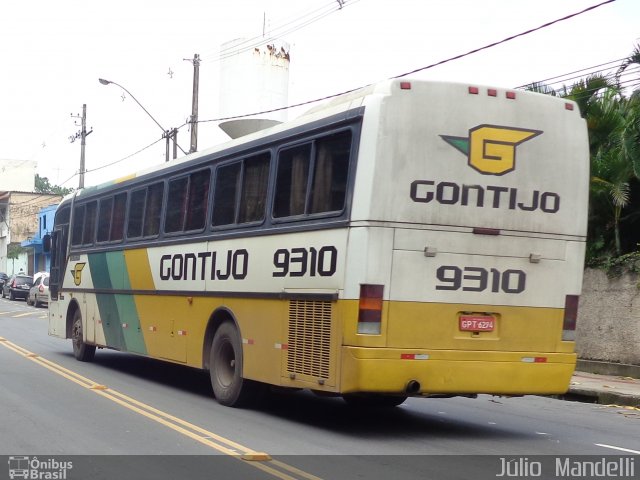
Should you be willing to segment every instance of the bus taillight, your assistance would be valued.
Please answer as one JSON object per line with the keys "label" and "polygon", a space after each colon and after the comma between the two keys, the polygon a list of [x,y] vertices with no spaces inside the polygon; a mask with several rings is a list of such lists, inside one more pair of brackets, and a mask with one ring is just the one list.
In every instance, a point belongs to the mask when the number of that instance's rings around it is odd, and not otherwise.
{"label": "bus taillight", "polygon": [[567,295],[565,301],[562,340],[567,341],[575,341],[575,332],[577,323],[577,319],[579,296],[577,295]]}
{"label": "bus taillight", "polygon": [[378,285],[362,284],[360,287],[359,312],[358,317],[358,334],[381,334],[381,328],[383,296],[384,285]]}

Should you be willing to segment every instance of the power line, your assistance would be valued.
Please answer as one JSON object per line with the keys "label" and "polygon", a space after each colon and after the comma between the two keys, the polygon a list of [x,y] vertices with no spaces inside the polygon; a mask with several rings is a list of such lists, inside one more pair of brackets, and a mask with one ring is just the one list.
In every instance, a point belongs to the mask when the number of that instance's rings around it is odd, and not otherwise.
{"label": "power line", "polygon": [[361,0],[349,0],[343,2],[336,7],[336,2],[333,1],[283,24],[269,29],[269,36],[261,35],[255,36],[236,44],[223,49],[215,54],[207,55],[209,54],[202,55],[203,63],[208,63],[222,60],[238,54],[272,42],[286,35],[303,28],[322,19],[327,16],[342,9],[346,6],[354,4]]}
{"label": "power line", "polygon": [[[614,60],[597,65],[590,67],[583,68],[575,71],[569,72],[568,73],[556,76],[534,82],[535,83],[545,83],[551,80],[555,80],[569,75],[573,75],[577,73],[584,72],[597,68],[610,65],[621,62],[627,57],[615,60]],[[513,88],[519,89],[525,87],[531,84],[524,84]],[[604,71],[609,69],[603,69],[596,72]],[[557,83],[556,81],[552,83]],[[583,75],[579,76],[582,77]]]}
{"label": "power line", "polygon": [[[87,173],[94,172],[103,169],[121,162],[126,160],[130,158],[155,145],[165,138],[160,138],[152,143],[125,157],[113,162],[85,171]],[[74,176],[78,174],[76,173]]]}
{"label": "power line", "polygon": [[565,21],[590,11],[607,4],[615,2],[617,0],[606,0],[604,2],[594,5],[583,10],[560,18],[546,23],[540,26],[508,37],[504,39],[472,50],[467,52],[441,61],[433,64],[410,71],[390,78],[400,78],[406,76],[435,67],[449,62],[463,58],[513,40],[520,37],[525,36],[563,21]]}
{"label": "power line", "polygon": [[[604,5],[615,2],[617,0],[606,0],[606,1],[546,23],[542,25],[508,37],[504,39],[443,60],[414,70],[391,77],[389,79],[394,79],[404,77],[422,71],[436,67],[449,62],[454,61],[491,48],[551,26],[560,22],[565,21],[593,10]],[[353,92],[371,85],[371,83],[334,94],[295,104],[263,111],[234,116],[204,120],[199,120],[198,123],[216,122],[236,119],[276,112],[307,105],[330,99]]]}
{"label": "power line", "polygon": [[[454,61],[497,46],[523,36],[528,35],[561,22],[568,20],[593,10],[607,4],[615,2],[617,0],[606,0],[606,1],[593,5],[582,10],[543,24],[539,26],[505,38],[503,39],[469,51],[408,72],[390,77],[389,79],[394,79],[403,77]],[[327,100],[351,93],[371,85],[372,84],[368,84],[337,93],[287,106],[256,112],[233,116],[217,118],[205,120],[198,120],[198,123],[218,122],[277,112],[311,104]],[[160,139],[147,146],[121,159],[91,170],[86,170],[87,173],[99,170],[114,165],[130,158],[149,148],[163,139]],[[186,122],[177,128],[179,129],[190,124],[190,122]],[[76,172],[72,177],[62,183],[62,185],[79,173]],[[351,4],[360,0],[351,0]],[[254,48],[252,45],[246,49]],[[345,5],[344,1],[339,5]],[[614,63],[614,61],[607,63]]]}

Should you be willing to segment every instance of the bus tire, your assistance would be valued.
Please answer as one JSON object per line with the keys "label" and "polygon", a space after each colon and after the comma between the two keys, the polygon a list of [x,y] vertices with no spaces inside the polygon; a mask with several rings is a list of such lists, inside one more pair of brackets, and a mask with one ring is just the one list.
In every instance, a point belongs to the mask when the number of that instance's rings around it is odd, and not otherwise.
{"label": "bus tire", "polygon": [[256,398],[258,390],[258,383],[242,377],[243,366],[242,343],[238,330],[232,322],[226,321],[220,325],[215,334],[212,343],[209,366],[212,388],[217,401],[224,406],[237,407],[247,406]]}
{"label": "bus tire", "polygon": [[74,356],[77,360],[85,362],[91,362],[95,355],[96,346],[92,345],[89,345],[84,342],[83,337],[82,317],[79,309],[76,309],[74,313],[71,334]]}
{"label": "bus tire", "polygon": [[364,395],[352,394],[343,396],[344,401],[351,407],[360,408],[392,408],[400,405],[408,398],[405,396],[401,396],[378,394]]}

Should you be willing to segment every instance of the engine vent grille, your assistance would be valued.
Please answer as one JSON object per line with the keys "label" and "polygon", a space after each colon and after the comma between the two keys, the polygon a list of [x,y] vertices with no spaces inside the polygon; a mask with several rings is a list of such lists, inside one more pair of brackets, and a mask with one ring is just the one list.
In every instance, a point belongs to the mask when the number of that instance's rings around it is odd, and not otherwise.
{"label": "engine vent grille", "polygon": [[289,308],[289,329],[288,338],[287,369],[289,373],[304,375],[325,379],[329,378],[331,351],[331,333],[332,303],[321,301],[301,301],[291,300]]}

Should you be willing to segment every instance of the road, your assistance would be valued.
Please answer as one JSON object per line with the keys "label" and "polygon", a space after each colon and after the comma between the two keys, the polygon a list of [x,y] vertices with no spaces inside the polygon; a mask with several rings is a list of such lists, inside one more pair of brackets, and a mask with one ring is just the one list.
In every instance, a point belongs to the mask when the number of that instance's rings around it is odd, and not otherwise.
{"label": "road", "polygon": [[[306,392],[271,396],[266,403],[254,409],[235,409],[220,406],[213,400],[207,372],[112,351],[99,350],[93,363],[80,363],[73,358],[70,341],[47,336],[46,309],[30,307],[22,301],[0,300],[0,455],[54,458],[72,456],[79,465],[66,478],[83,478],[80,470],[93,468],[92,478],[143,478],[158,479],[184,477],[185,471],[196,472],[189,478],[326,479],[431,478],[467,478],[472,471],[475,478],[496,477],[502,457],[571,456],[640,455],[640,414],[617,407],[571,402],[542,397],[505,398],[482,395],[476,399],[410,399],[397,409],[360,411],[348,408],[340,398],[322,398]],[[0,463],[0,479],[8,473]],[[634,474],[640,476],[640,460]],[[466,455],[456,460],[449,455]]]}

